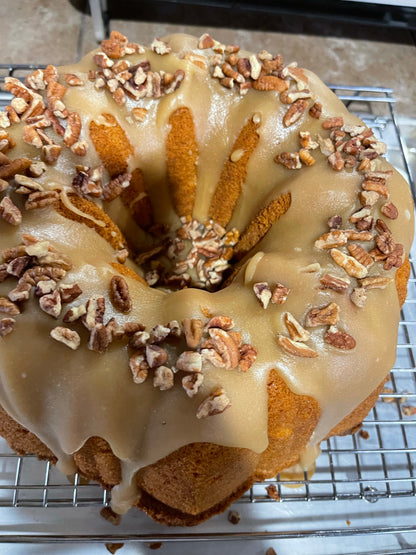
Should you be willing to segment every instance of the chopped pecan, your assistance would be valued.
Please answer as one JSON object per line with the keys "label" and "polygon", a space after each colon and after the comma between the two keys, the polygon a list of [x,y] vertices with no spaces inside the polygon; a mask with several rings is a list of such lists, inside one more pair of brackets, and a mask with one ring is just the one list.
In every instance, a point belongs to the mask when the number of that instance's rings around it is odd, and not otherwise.
{"label": "chopped pecan", "polygon": [[380,209],[383,214],[390,219],[394,220],[397,219],[398,215],[398,210],[396,206],[391,202],[387,203],[385,203]]}
{"label": "chopped pecan", "polygon": [[359,262],[364,266],[368,268],[375,262],[370,255],[360,245],[354,244],[348,244],[347,248],[350,254]]}
{"label": "chopped pecan", "polygon": [[2,318],[0,321],[0,337],[5,337],[5,336],[10,334],[14,329],[15,323],[16,321],[12,318]]}
{"label": "chopped pecan", "polygon": [[78,156],[82,157],[86,155],[88,150],[88,143],[84,140],[82,141],[78,141],[70,147],[72,152]]}
{"label": "chopped pecan", "polygon": [[103,324],[104,319],[105,307],[105,298],[99,295],[92,295],[86,304],[86,313],[85,318],[83,321],[88,330],[92,330],[95,326],[99,324]]}
{"label": "chopped pecan", "polygon": [[305,149],[301,149],[299,152],[299,156],[302,163],[309,167],[315,164],[316,161],[314,157],[310,154],[309,150]]}
{"label": "chopped pecan", "polygon": [[[268,91],[272,90],[280,92],[286,91],[288,88],[288,81],[272,75],[266,76],[261,76],[253,81],[253,88],[260,91]],[[255,62],[253,65],[252,57],[250,57],[251,68],[251,75],[253,79],[253,72],[254,74],[253,66],[255,66]],[[296,119],[299,119],[300,115],[303,113],[304,109],[302,111]],[[298,101],[301,102],[307,102],[305,101]]]}
{"label": "chopped pecan", "polygon": [[318,356],[318,353],[311,348],[306,345],[302,342],[293,341],[293,340],[287,337],[283,336],[279,336],[278,341],[280,345],[287,353],[304,358],[314,358]]}
{"label": "chopped pecan", "polygon": [[36,287],[35,292],[36,297],[40,297],[44,295],[52,293],[57,288],[57,284],[54,280],[48,279],[40,281],[39,281]]}
{"label": "chopped pecan", "polygon": [[352,223],[356,223],[361,220],[371,215],[371,207],[367,206],[365,206],[358,211],[354,213],[350,216],[349,221]]}
{"label": "chopped pecan", "polygon": [[227,331],[231,330],[234,326],[234,321],[230,318],[226,316],[216,316],[212,318],[211,319],[207,324],[207,328],[220,328],[226,331]]}
{"label": "chopped pecan", "polygon": [[215,45],[215,41],[208,33],[204,33],[199,39],[198,44],[198,48],[202,49],[206,49],[211,48]]}
{"label": "chopped pecan", "polygon": [[299,99],[290,106],[283,119],[283,123],[285,127],[289,127],[298,121],[307,108],[308,104],[306,100]]}
{"label": "chopped pecan", "polygon": [[343,118],[338,116],[334,117],[333,117],[325,119],[322,123],[322,128],[325,129],[333,129],[337,127],[342,127],[344,124]]}
{"label": "chopped pecan", "polygon": [[132,113],[134,121],[143,122],[146,118],[148,111],[146,108],[140,107],[136,107],[132,109]]}
{"label": "chopped pecan", "polygon": [[351,350],[355,348],[356,344],[355,340],[352,336],[345,332],[339,330],[335,326],[331,326],[324,336],[324,341],[329,344],[339,349],[344,350]]}
{"label": "chopped pecan", "polygon": [[132,308],[132,301],[131,299],[128,285],[126,281],[121,275],[116,275],[111,278],[110,285],[110,299],[114,307],[121,312],[126,313],[130,312]]}
{"label": "chopped pecan", "polygon": [[20,278],[29,265],[31,265],[32,261],[32,256],[20,256],[15,258],[7,264],[7,273],[16,277]]}
{"label": "chopped pecan", "polygon": [[358,231],[367,231],[372,229],[374,224],[374,220],[371,216],[367,216],[357,221],[355,225]]}
{"label": "chopped pecan", "polygon": [[310,337],[310,333],[302,327],[302,325],[295,319],[291,313],[287,312],[283,315],[284,322],[291,338],[293,340],[297,342],[300,341],[304,342],[308,341]]}
{"label": "chopped pecan", "polygon": [[130,339],[129,344],[131,347],[139,349],[146,346],[146,345],[149,341],[150,337],[149,333],[145,331],[137,331]]}
{"label": "chopped pecan", "polygon": [[180,326],[178,321],[174,320],[173,320],[169,322],[167,326],[168,327],[170,331],[170,335],[177,338],[181,337],[182,333],[182,330]]}
{"label": "chopped pecan", "polygon": [[68,73],[64,74],[63,75],[63,79],[71,86],[80,86],[84,85],[84,83],[80,77],[74,74]]}
{"label": "chopped pecan", "polygon": [[318,139],[319,147],[323,155],[328,157],[335,152],[335,148],[333,143],[331,139],[330,138],[324,139],[319,135],[318,134]]}
{"label": "chopped pecan", "polygon": [[315,327],[323,325],[336,325],[338,321],[339,317],[339,306],[335,303],[332,302],[326,306],[322,308],[313,308],[307,313],[306,318],[306,327]]}
{"label": "chopped pecan", "polygon": [[266,282],[258,282],[253,284],[253,290],[257,298],[264,309],[267,308],[272,296],[272,293],[269,284]]}
{"label": "chopped pecan", "polygon": [[380,180],[372,179],[367,179],[362,183],[362,188],[366,191],[373,191],[377,193],[381,196],[385,198],[389,198],[390,194],[389,190],[385,184],[385,179]]}
{"label": "chopped pecan", "polygon": [[271,300],[272,304],[283,304],[286,302],[288,294],[290,293],[290,289],[279,283],[277,283],[274,288],[272,293]]}
{"label": "chopped pecan", "polygon": [[39,304],[40,308],[45,312],[55,318],[58,318],[61,312],[62,308],[61,299],[59,291],[56,290],[51,293],[40,297]]}
{"label": "chopped pecan", "polygon": [[340,171],[344,168],[345,164],[345,162],[342,157],[341,153],[337,151],[328,156],[328,164],[336,171]]}
{"label": "chopped pecan", "polygon": [[392,235],[390,231],[384,232],[377,236],[376,236],[375,240],[377,248],[384,254],[392,254],[395,248],[396,244]]}
{"label": "chopped pecan", "polygon": [[372,276],[362,279],[361,281],[361,286],[365,289],[375,289],[373,288],[381,289],[385,289],[389,284],[393,282],[393,279],[388,277],[378,276]]}
{"label": "chopped pecan", "polygon": [[374,206],[377,202],[380,196],[376,191],[361,191],[359,197],[360,195],[360,201],[362,206],[370,206],[370,207]]}
{"label": "chopped pecan", "polygon": [[37,191],[30,194],[27,199],[25,203],[25,209],[27,210],[40,209],[55,204],[55,203],[59,197],[58,193],[55,191]]}
{"label": "chopped pecan", "polygon": [[239,353],[238,347],[233,339],[226,331],[219,328],[211,328],[208,330],[211,340],[213,341],[215,348],[220,355],[223,360],[225,364],[225,369],[231,369],[237,366],[240,358]]}
{"label": "chopped pecan", "polygon": [[309,110],[309,115],[314,118],[317,119],[318,119],[321,117],[322,113],[322,103],[318,102],[315,102],[311,108]]}
{"label": "chopped pecan", "polygon": [[333,215],[335,216],[330,217],[327,222],[328,226],[329,227],[331,231],[340,229],[340,228],[342,225],[342,217],[338,215]]}
{"label": "chopped pecan", "polygon": [[394,267],[400,268],[403,263],[404,249],[403,244],[396,244],[394,249],[392,253],[388,255],[383,266],[384,270],[389,270]]}
{"label": "chopped pecan", "polygon": [[231,407],[231,403],[223,388],[219,388],[211,392],[211,393],[199,406],[197,410],[196,417],[199,419],[223,413],[227,409]]}
{"label": "chopped pecan", "polygon": [[358,287],[353,290],[350,296],[351,301],[358,307],[362,309],[365,305],[367,300],[367,296],[366,291],[363,287]]}
{"label": "chopped pecan", "polygon": [[348,240],[347,235],[343,231],[339,230],[333,230],[328,233],[324,234],[315,241],[314,246],[317,248],[322,250],[327,249],[331,249],[335,247],[341,246],[346,244]]}
{"label": "chopped pecan", "polygon": [[165,55],[170,53],[172,49],[171,48],[167,43],[157,38],[156,38],[152,41],[151,45],[151,49],[157,54],[161,55]]}
{"label": "chopped pecan", "polygon": [[13,302],[7,298],[5,297],[0,297],[0,313],[4,313],[9,315],[12,316],[19,314],[20,314],[20,310],[18,306]]}
{"label": "chopped pecan", "polygon": [[302,167],[299,154],[298,152],[283,152],[274,157],[274,162],[282,165],[288,169],[301,169]]}
{"label": "chopped pecan", "polygon": [[131,173],[124,173],[115,177],[104,187],[103,192],[103,197],[105,201],[110,202],[119,196],[123,190],[127,188],[130,184],[131,177]]}
{"label": "chopped pecan", "polygon": [[17,207],[9,197],[3,197],[0,203],[0,215],[7,223],[11,225],[16,226],[20,225],[22,221],[22,214],[18,207]]}
{"label": "chopped pecan", "polygon": [[186,342],[188,346],[193,349],[196,349],[200,342],[202,338],[203,332],[203,324],[202,320],[198,319],[193,319],[185,318],[182,323],[184,330]]}
{"label": "chopped pecan", "polygon": [[199,389],[202,384],[204,377],[202,373],[195,373],[184,376],[182,379],[182,385],[188,397],[192,398],[198,393]]}
{"label": "chopped pecan", "polygon": [[252,345],[248,344],[243,344],[239,349],[240,358],[239,363],[239,367],[242,372],[246,372],[252,365],[255,361],[257,357],[258,351]]}
{"label": "chopped pecan", "polygon": [[18,284],[13,290],[9,291],[8,296],[11,301],[15,302],[19,302],[28,300],[30,295],[31,284],[24,281],[19,280]]}
{"label": "chopped pecan", "polygon": [[69,303],[73,301],[81,295],[82,291],[78,284],[74,283],[70,284],[62,284],[59,286],[59,290],[61,297],[61,303]]}
{"label": "chopped pecan", "polygon": [[153,387],[159,387],[160,391],[164,391],[168,390],[172,388],[174,384],[174,375],[173,371],[169,368],[165,366],[160,366],[155,369],[153,380]]}
{"label": "chopped pecan", "polygon": [[189,372],[201,372],[202,368],[202,358],[200,353],[193,351],[185,351],[181,353],[176,362],[176,366],[178,370]]}
{"label": "chopped pecan", "polygon": [[61,153],[62,149],[61,145],[56,144],[53,144],[49,145],[44,145],[42,148],[42,158],[45,163],[49,165],[53,165],[58,159]]}
{"label": "chopped pecan", "polygon": [[151,368],[155,368],[163,365],[167,362],[168,358],[168,354],[166,350],[157,345],[146,345],[146,359],[150,367]]}
{"label": "chopped pecan", "polygon": [[133,381],[138,384],[143,383],[146,379],[148,375],[149,367],[144,355],[141,352],[130,357],[129,361],[129,365],[133,375]]}
{"label": "chopped pecan", "polygon": [[4,192],[7,188],[8,190],[9,185],[8,181],[1,179],[0,180],[0,192]]}
{"label": "chopped pecan", "polygon": [[81,132],[82,125],[80,116],[77,112],[73,112],[68,115],[67,121],[67,126],[64,135],[64,143],[67,147],[71,147],[77,142]]}
{"label": "chopped pecan", "polygon": [[345,270],[350,276],[358,278],[365,278],[369,270],[364,266],[353,257],[347,255],[335,248],[330,251],[330,253],[335,262]]}
{"label": "chopped pecan", "polygon": [[162,324],[158,324],[152,328],[150,335],[150,342],[153,343],[159,343],[163,341],[170,335],[171,331],[169,327],[161,325]]}
{"label": "chopped pecan", "polygon": [[100,353],[104,353],[107,349],[112,339],[111,335],[111,331],[103,324],[99,323],[90,331],[90,335],[88,344],[88,348],[93,351]]}
{"label": "chopped pecan", "polygon": [[70,258],[62,253],[51,251],[46,254],[38,255],[38,259],[37,261],[39,265],[43,266],[47,266],[63,268],[65,270],[72,270],[72,262]]}
{"label": "chopped pecan", "polygon": [[50,335],[52,338],[74,350],[78,349],[80,345],[81,340],[79,334],[75,331],[65,327],[57,326],[51,330]]}

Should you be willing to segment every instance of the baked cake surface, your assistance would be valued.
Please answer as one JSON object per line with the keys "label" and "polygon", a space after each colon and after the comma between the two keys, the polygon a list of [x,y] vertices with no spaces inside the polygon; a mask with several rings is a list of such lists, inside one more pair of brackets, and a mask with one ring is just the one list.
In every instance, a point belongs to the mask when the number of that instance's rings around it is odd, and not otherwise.
{"label": "baked cake surface", "polygon": [[67,474],[76,470],[112,489],[113,509],[122,513],[134,504],[168,525],[195,524],[222,510],[253,483],[294,465],[311,468],[323,438],[352,431],[371,409],[394,361],[399,317],[409,274],[408,254],[413,235],[413,205],[408,185],[383,157],[385,147],[362,122],[353,116],[317,76],[263,50],[255,55],[204,37],[172,35],[145,48],[116,33],[77,65],[35,71],[24,84],[7,77],[6,88],[16,96],[0,117],[0,246],[3,258],[0,268],[0,372],[1,433],[18,453],[30,452],[53,461]]}

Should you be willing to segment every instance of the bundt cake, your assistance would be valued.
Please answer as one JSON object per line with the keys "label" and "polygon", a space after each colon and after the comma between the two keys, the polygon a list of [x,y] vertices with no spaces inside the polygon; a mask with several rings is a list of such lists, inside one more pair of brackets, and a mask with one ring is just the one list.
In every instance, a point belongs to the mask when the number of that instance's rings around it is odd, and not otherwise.
{"label": "bundt cake", "polygon": [[314,74],[264,50],[254,54],[217,42],[207,33],[198,39],[180,34],[154,40],[147,49],[115,31],[96,50],[71,67],[37,69],[22,82],[10,76],[4,85],[15,97],[0,115],[0,317],[0,432],[18,454],[31,453],[55,463],[66,474],[78,472],[110,489],[113,510],[120,513],[135,505],[160,522],[171,525],[194,525],[223,510],[254,483],[295,465],[311,467],[324,437],[352,432],[371,409],[394,362],[400,306],[404,302],[409,271],[408,255],[413,235],[413,204],[408,185],[383,157],[385,146]]}

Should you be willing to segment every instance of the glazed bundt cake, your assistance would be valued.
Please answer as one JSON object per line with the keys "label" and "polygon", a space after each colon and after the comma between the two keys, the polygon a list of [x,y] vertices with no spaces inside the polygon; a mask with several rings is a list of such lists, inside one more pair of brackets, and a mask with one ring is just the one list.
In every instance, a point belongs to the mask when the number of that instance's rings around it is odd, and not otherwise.
{"label": "glazed bundt cake", "polygon": [[116,32],[76,65],[35,70],[24,82],[6,77],[6,89],[15,96],[0,117],[0,246],[3,254],[0,269],[0,432],[17,453],[31,453],[55,463],[65,474],[77,471],[111,489],[112,507],[119,514],[136,505],[162,524],[193,525],[224,509],[254,483],[295,465],[311,467],[324,437],[352,432],[371,409],[394,362],[400,307],[404,301],[409,270],[408,254],[413,235],[413,205],[407,182],[384,160],[385,147],[314,74],[263,50],[255,55],[218,42],[206,33],[198,39],[180,34],[154,40],[148,49]]}

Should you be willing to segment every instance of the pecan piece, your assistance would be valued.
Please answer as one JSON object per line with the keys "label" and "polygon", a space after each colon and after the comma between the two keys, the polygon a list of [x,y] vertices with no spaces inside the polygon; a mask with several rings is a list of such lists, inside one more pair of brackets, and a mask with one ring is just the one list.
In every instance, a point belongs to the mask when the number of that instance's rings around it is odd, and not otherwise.
{"label": "pecan piece", "polygon": [[296,341],[300,341],[304,342],[309,340],[310,336],[310,333],[302,327],[302,325],[295,319],[291,313],[287,312],[283,316],[284,322],[292,340]]}
{"label": "pecan piece", "polygon": [[61,312],[62,308],[61,299],[59,291],[56,290],[51,293],[40,297],[39,304],[40,308],[45,312],[55,318],[58,318]]}
{"label": "pecan piece", "polygon": [[366,277],[368,271],[366,267],[359,262],[353,257],[347,255],[343,253],[337,249],[333,248],[330,253],[335,262],[345,270],[351,277],[362,278]]}
{"label": "pecan piece", "polygon": [[82,291],[78,284],[62,284],[59,286],[59,290],[61,297],[61,303],[69,303],[73,301],[81,295]]}
{"label": "pecan piece", "polygon": [[12,318],[2,318],[0,321],[0,337],[4,337],[9,334],[14,330],[15,323],[16,321]]}
{"label": "pecan piece", "polygon": [[345,164],[345,162],[342,157],[341,152],[337,151],[328,156],[328,164],[336,171],[340,171],[344,168]]}
{"label": "pecan piece", "polygon": [[211,393],[199,406],[197,410],[196,417],[199,419],[223,413],[226,410],[231,407],[231,403],[223,388],[218,388]]}
{"label": "pecan piece", "polygon": [[397,219],[398,215],[398,210],[396,206],[391,202],[387,203],[385,203],[380,209],[383,214],[390,219],[394,220]]}
{"label": "pecan piece", "polygon": [[290,289],[279,283],[277,283],[274,288],[272,294],[271,300],[272,304],[283,304],[286,302],[288,294],[290,293]]}
{"label": "pecan piece", "polygon": [[285,127],[289,127],[298,121],[307,108],[308,104],[307,100],[298,99],[290,106],[283,119],[283,123]]}
{"label": "pecan piece", "polygon": [[373,288],[381,289],[385,289],[393,280],[392,278],[380,276],[371,276],[361,280],[361,286],[365,289],[375,289]]}
{"label": "pecan piece", "polygon": [[292,152],[283,152],[274,157],[274,162],[282,165],[288,169],[292,170],[297,169],[301,169],[302,167],[299,154],[298,152],[290,153]]}
{"label": "pecan piece", "polygon": [[239,367],[242,372],[246,372],[252,365],[255,361],[257,357],[258,351],[252,345],[248,344],[243,344],[239,349],[240,359],[239,363]]}
{"label": "pecan piece", "polygon": [[208,330],[210,328],[220,328],[226,331],[227,331],[231,330],[234,326],[234,321],[230,318],[226,316],[215,316],[208,322],[207,326]]}
{"label": "pecan piece", "polygon": [[211,338],[218,353],[219,353],[225,364],[225,369],[231,369],[237,366],[240,358],[238,348],[235,342],[231,336],[225,331],[219,328],[211,328],[208,330]]}
{"label": "pecan piece", "polygon": [[159,387],[160,391],[164,391],[168,390],[172,388],[174,384],[174,375],[173,371],[169,368],[165,366],[160,366],[155,369],[153,381],[153,387]]}
{"label": "pecan piece", "polygon": [[351,350],[355,348],[356,344],[355,340],[352,336],[345,332],[339,330],[335,326],[331,326],[324,336],[324,341],[329,344],[339,349],[344,350]]}
{"label": "pecan piece", "polygon": [[301,149],[299,152],[299,156],[302,163],[309,167],[315,164],[316,161],[314,157],[310,154],[309,150],[305,149]]}
{"label": "pecan piece", "polygon": [[148,364],[150,368],[155,368],[163,365],[167,362],[168,358],[168,354],[166,350],[157,345],[146,345],[146,359]]}
{"label": "pecan piece", "polygon": [[131,176],[130,173],[123,173],[114,178],[104,187],[103,192],[103,197],[105,201],[110,202],[119,196],[125,188],[126,189],[130,184]]}
{"label": "pecan piece", "polygon": [[348,244],[347,248],[350,254],[359,262],[364,266],[368,268],[369,267],[374,263],[374,261],[367,251],[360,246],[356,244]]}
{"label": "pecan piece", "polygon": [[318,119],[321,117],[322,113],[322,103],[318,102],[315,102],[311,108],[309,110],[309,115],[314,118],[317,119]]}
{"label": "pecan piece", "polygon": [[20,313],[20,310],[18,306],[13,302],[7,298],[5,297],[0,297],[0,313],[4,313],[12,316],[16,315]]}
{"label": "pecan piece", "polygon": [[133,381],[138,384],[143,383],[146,379],[148,375],[149,367],[144,355],[145,354],[139,353],[130,357],[129,361],[129,365],[133,375]]}
{"label": "pecan piece", "polygon": [[188,346],[193,349],[196,349],[200,342],[202,338],[203,332],[203,324],[202,320],[198,319],[193,319],[185,318],[182,323],[184,330],[186,342]]}
{"label": "pecan piece", "polygon": [[73,112],[68,115],[67,121],[67,126],[64,135],[64,143],[67,147],[71,147],[77,142],[81,132],[82,125],[80,116],[77,112]]}
{"label": "pecan piece", "polygon": [[74,350],[78,349],[81,340],[79,334],[75,331],[65,327],[57,326],[51,330],[50,335],[52,338]]}
{"label": "pecan piece", "polygon": [[345,124],[342,117],[331,117],[333,118],[328,118],[323,121],[322,124],[322,128],[325,129],[333,129],[337,127],[341,127]]}
{"label": "pecan piece", "polygon": [[202,384],[204,377],[202,373],[192,373],[194,374],[187,375],[182,378],[182,386],[186,393],[190,398],[194,397],[198,392],[200,387]]}
{"label": "pecan piece", "polygon": [[359,287],[354,289],[350,296],[351,301],[358,307],[362,309],[365,305],[367,300],[367,296],[366,291],[363,287]]}
{"label": "pecan piece", "polygon": [[193,351],[185,351],[181,353],[176,362],[176,366],[178,370],[189,372],[201,372],[202,368],[202,358],[200,353]]}
{"label": "pecan piece", "polygon": [[8,296],[11,301],[16,302],[24,301],[29,299],[31,287],[31,284],[21,280],[20,279],[18,284],[13,290],[9,291]]}
{"label": "pecan piece", "polygon": [[116,309],[121,312],[126,313],[130,312],[132,308],[132,301],[130,296],[129,289],[128,285],[126,281],[121,275],[116,275],[111,278],[110,285],[110,289],[109,293],[111,302]]}
{"label": "pecan piece", "polygon": [[150,342],[153,343],[159,343],[165,340],[171,332],[170,328],[166,326],[160,325],[162,324],[158,324],[152,328],[150,335]]}
{"label": "pecan piece", "polygon": [[315,241],[314,246],[319,249],[323,250],[328,249],[332,249],[332,248],[344,245],[347,243],[348,239],[347,235],[341,230],[333,230],[328,233],[324,234]]}
{"label": "pecan piece", "polygon": [[105,307],[105,298],[101,296],[97,295],[92,295],[86,304],[86,313],[83,322],[87,328],[87,329],[92,330],[95,326],[99,324],[103,324],[104,319]]}
{"label": "pecan piece", "polygon": [[93,351],[100,353],[104,353],[107,349],[111,341],[111,332],[103,323],[99,323],[91,330],[88,344],[88,348]]}
{"label": "pecan piece", "polygon": [[323,325],[336,325],[338,321],[339,317],[339,306],[333,302],[322,308],[314,308],[309,311],[306,316],[306,327],[315,327]]}
{"label": "pecan piece", "polygon": [[4,197],[0,203],[0,215],[7,223],[11,225],[16,226],[20,225],[22,221],[22,214],[18,207],[17,207],[9,197]]}
{"label": "pecan piece", "polygon": [[318,356],[318,353],[306,345],[302,342],[293,341],[293,340],[287,337],[283,336],[279,336],[278,341],[280,345],[287,353],[304,358],[314,358]]}
{"label": "pecan piece", "polygon": [[[261,76],[253,81],[253,88],[260,91],[268,91],[272,90],[280,92],[283,92],[287,90],[289,86],[287,80],[281,79],[276,76],[271,75],[269,76]],[[251,75],[253,79],[253,66],[256,66],[253,63],[252,57],[250,57],[251,68]]]}
{"label": "pecan piece", "polygon": [[257,298],[264,309],[266,309],[271,299],[272,295],[270,287],[267,282],[258,282],[253,285],[253,290]]}

